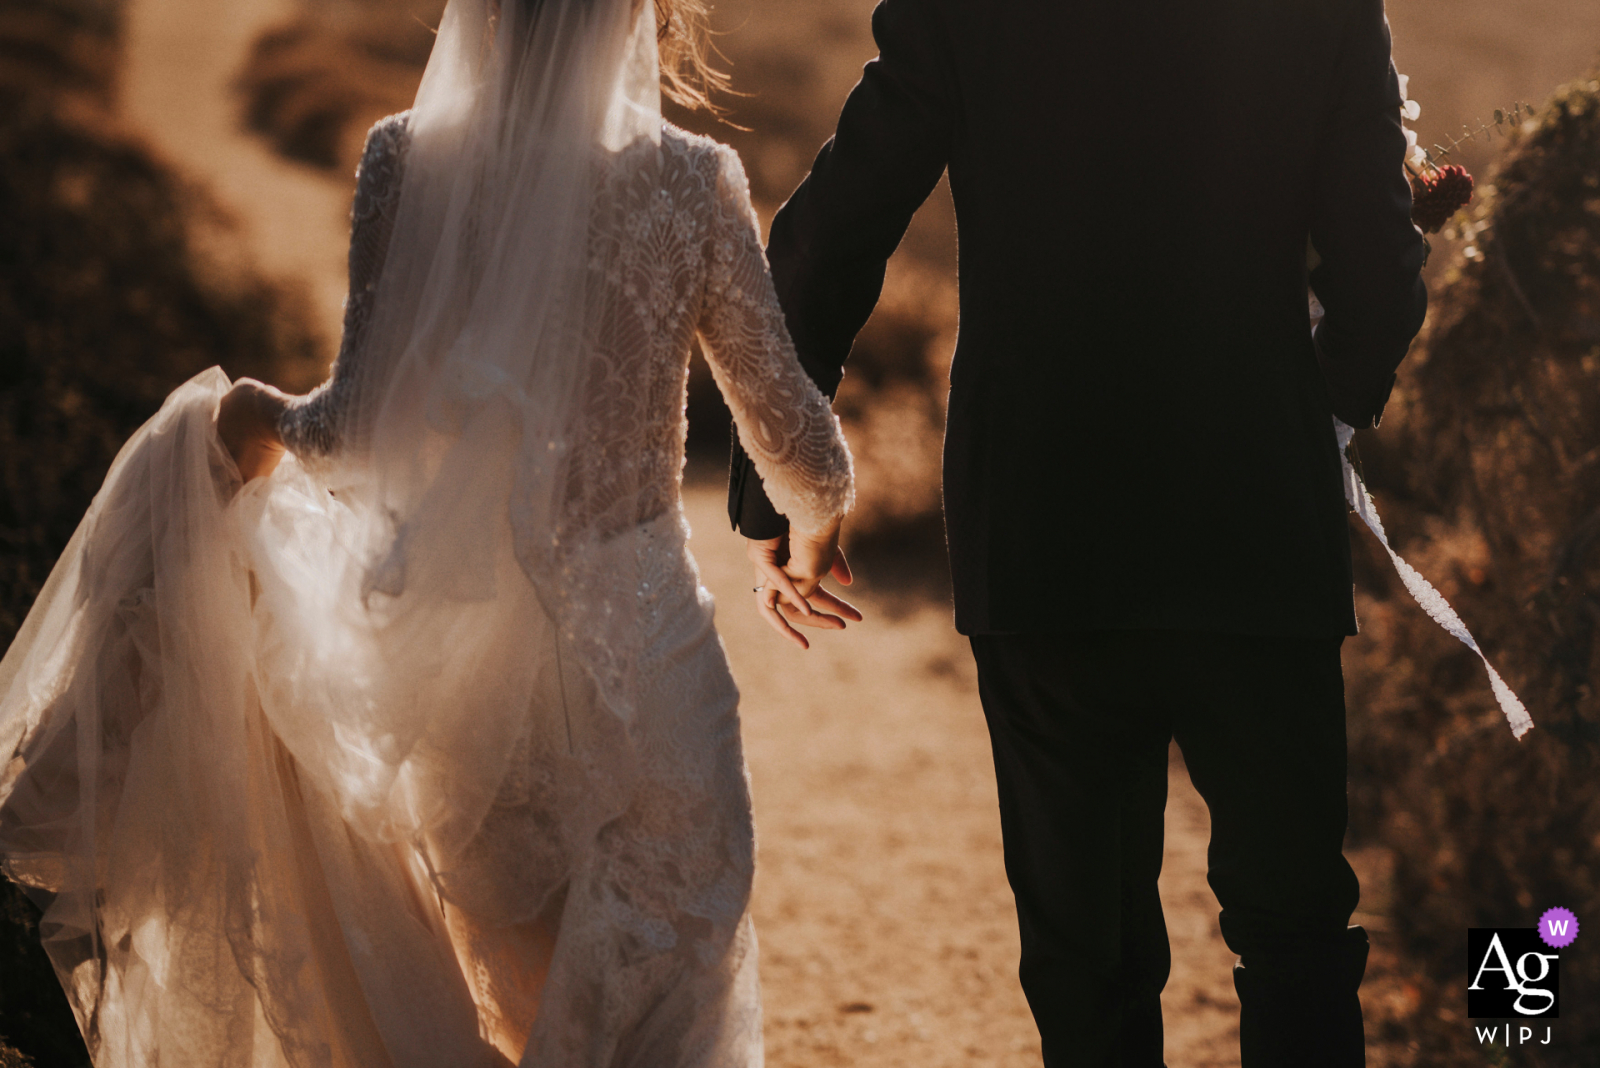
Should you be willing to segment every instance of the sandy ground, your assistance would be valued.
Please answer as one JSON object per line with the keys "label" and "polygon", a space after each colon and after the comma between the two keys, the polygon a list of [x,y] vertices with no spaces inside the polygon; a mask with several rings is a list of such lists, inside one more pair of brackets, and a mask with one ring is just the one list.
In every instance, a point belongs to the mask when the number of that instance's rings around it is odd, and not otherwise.
{"label": "sandy ground", "polygon": [[130,0],[126,10],[126,59],[121,90],[122,111],[179,170],[204,183],[237,223],[239,236],[263,271],[305,292],[329,363],[335,353],[342,320],[349,209],[355,181],[330,179],[324,172],[281,158],[264,142],[240,133],[238,100],[230,88],[250,44],[263,29],[293,12],[293,0]]}
{"label": "sandy ground", "polygon": [[[741,541],[727,530],[722,487],[711,478],[691,482],[687,505],[704,582],[718,599],[718,624],[743,694],[743,719],[761,843],[754,909],[763,955],[769,1061],[777,1068],[829,1065],[1038,1065],[1038,1039],[1015,975],[1018,944],[1012,900],[1003,872],[993,772],[970,653],[941,606],[911,608],[874,594],[870,569],[859,576],[857,602],[869,619],[848,632],[822,635],[806,653],[781,642],[754,613]],[[1162,886],[1176,961],[1166,996],[1169,1064],[1199,1067],[1237,1064],[1237,1006],[1228,976],[1233,960],[1217,933],[1215,900],[1203,880],[1209,819],[1181,766],[1174,766],[1167,822],[1168,848]]]}
{"label": "sandy ground", "polygon": [[[755,909],[761,941],[769,1058],[775,1068],[830,1065],[1038,1065],[1037,1037],[1015,976],[1017,933],[1001,858],[993,776],[970,656],[943,607],[886,595],[865,572],[856,598],[870,619],[849,634],[824,636],[808,654],[778,641],[751,611],[741,542],[727,530],[714,471],[692,479],[687,496],[702,575],[720,603],[719,624],[744,695],[743,712],[761,842]],[[237,218],[242,242],[265,270],[306,289],[330,358],[338,336],[350,181],[287,162],[239,131],[230,86],[246,47],[260,29],[290,12],[293,0],[130,0],[124,109],[162,153],[210,189]],[[1392,0],[1397,56],[1425,107],[1424,132],[1429,138],[1511,99],[1536,99],[1598,58],[1600,5],[1541,0],[1496,5],[1483,0]],[[1168,1061],[1175,1068],[1236,1065],[1237,1005],[1228,976],[1232,958],[1217,933],[1215,902],[1204,880],[1208,815],[1178,760],[1173,763],[1164,894],[1175,964],[1166,995]],[[775,48],[803,32],[828,45],[809,73],[797,74],[831,115],[873,47],[865,31],[869,0],[817,5],[772,1],[758,21],[753,0],[728,0],[735,34],[741,24]],[[1370,880],[1361,920],[1383,941],[1381,856],[1355,858]],[[752,161],[780,183],[804,165],[804,153]]]}

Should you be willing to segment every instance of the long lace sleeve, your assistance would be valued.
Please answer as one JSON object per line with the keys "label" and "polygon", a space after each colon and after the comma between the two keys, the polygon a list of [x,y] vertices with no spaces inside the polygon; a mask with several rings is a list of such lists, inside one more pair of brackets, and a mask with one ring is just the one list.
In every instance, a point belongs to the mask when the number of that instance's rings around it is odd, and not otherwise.
{"label": "long lace sleeve", "polygon": [[398,199],[409,111],[381,119],[369,132],[357,174],[357,188],[353,204],[351,238],[348,260],[349,282],[340,348],[328,380],[311,393],[293,400],[280,419],[279,430],[286,447],[303,461],[315,461],[338,452],[354,376],[350,372],[354,362],[360,358],[377,284],[391,236]]}
{"label": "long lace sleeve", "polygon": [[724,148],[711,239],[711,263],[699,329],[716,382],[734,416],[740,443],[753,461],[775,508],[800,530],[817,531],[848,511],[854,500],[854,477],[850,453],[828,400],[801,367],[787,329],[762,246],[745,175],[737,154]]}

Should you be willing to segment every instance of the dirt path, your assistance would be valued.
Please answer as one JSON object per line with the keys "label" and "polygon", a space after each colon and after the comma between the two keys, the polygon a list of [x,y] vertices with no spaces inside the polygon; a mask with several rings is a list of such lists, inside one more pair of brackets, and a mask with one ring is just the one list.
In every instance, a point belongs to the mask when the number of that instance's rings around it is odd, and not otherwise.
{"label": "dirt path", "polygon": [[[1015,976],[1018,943],[1012,901],[1003,871],[993,773],[970,654],[943,608],[925,607],[895,619],[864,575],[857,599],[870,620],[849,634],[825,636],[806,654],[778,641],[749,607],[749,577],[739,540],[727,530],[721,488],[710,480],[690,487],[687,502],[703,579],[719,601],[718,624],[741,688],[745,734],[761,838],[755,909],[763,956],[769,1057],[775,1068],[833,1065],[1037,1065],[1037,1036]],[[1236,1065],[1237,1006],[1230,983],[1231,956],[1217,933],[1215,901],[1203,878],[1209,818],[1181,766],[1174,766],[1167,822],[1168,844],[1162,887],[1176,962],[1166,993],[1168,1061],[1176,1068]]]}
{"label": "dirt path", "polygon": [[204,182],[235,219],[252,258],[269,274],[306,291],[329,363],[337,348],[346,284],[347,217],[355,182],[287,161],[238,128],[238,101],[230,87],[248,47],[261,30],[293,12],[293,0],[129,0],[126,10],[126,57],[122,95],[123,112],[178,169]]}

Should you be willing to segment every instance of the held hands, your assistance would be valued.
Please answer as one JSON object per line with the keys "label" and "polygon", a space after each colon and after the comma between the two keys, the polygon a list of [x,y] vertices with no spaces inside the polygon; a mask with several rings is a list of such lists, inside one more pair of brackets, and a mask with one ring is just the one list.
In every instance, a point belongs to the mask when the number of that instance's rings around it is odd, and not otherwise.
{"label": "held hands", "polygon": [[218,436],[238,467],[245,482],[272,474],[286,449],[278,432],[278,423],[288,403],[288,396],[270,385],[248,378],[241,378],[219,403],[216,421]]}
{"label": "held hands", "polygon": [[756,596],[759,612],[778,633],[808,650],[809,640],[795,628],[795,624],[821,629],[844,630],[847,621],[860,622],[863,616],[854,606],[821,587],[822,578],[830,576],[843,585],[850,585],[854,579],[839,544],[840,523],[837,519],[828,529],[814,534],[793,530],[787,535],[770,540],[747,540],[747,555],[755,566]]}

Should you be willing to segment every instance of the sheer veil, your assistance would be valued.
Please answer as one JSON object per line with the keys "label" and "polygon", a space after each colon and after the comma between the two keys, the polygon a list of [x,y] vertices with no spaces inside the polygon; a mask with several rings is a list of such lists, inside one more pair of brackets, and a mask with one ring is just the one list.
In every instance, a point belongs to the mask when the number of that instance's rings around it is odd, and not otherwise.
{"label": "sheer veil", "polygon": [[[562,823],[521,848],[526,914],[485,917],[495,924],[530,918],[558,888],[555,880],[627,796],[630,759],[624,710],[567,698],[583,681],[564,578],[561,516],[574,415],[583,403],[592,283],[612,270],[588,229],[607,156],[661,134],[653,10],[630,0],[450,0],[409,121],[397,213],[354,383],[347,455],[333,493],[288,459],[274,476],[242,487],[210,421],[227,379],[215,370],[181,388],[127,446],[0,667],[0,861],[46,905],[45,940],[91,1045],[111,1063],[270,1064],[247,1050],[280,1047],[291,1063],[406,1063],[404,1026],[449,1031],[442,1004],[470,1014],[457,965],[422,935],[388,947],[412,990],[365,992],[368,1008],[389,997],[395,1007],[385,1057],[363,1054],[365,1008],[339,1002],[348,986],[315,887],[343,880],[342,896],[399,932],[434,894],[471,903],[473,851],[493,805],[538,790]],[[347,1050],[295,1050],[296,1036],[343,1035]],[[422,871],[398,885],[393,849]]]}
{"label": "sheer veil", "polygon": [[[346,804],[347,815],[376,835],[404,836],[445,824],[435,844],[464,841],[493,795],[540,676],[560,667],[559,527],[569,432],[580,399],[589,283],[608,271],[589,239],[589,221],[602,155],[661,132],[652,12],[630,0],[506,0],[496,13],[487,0],[451,0],[411,115],[399,206],[356,383],[349,432],[365,482],[350,487],[349,522],[331,533],[349,565],[337,582],[295,581],[326,567],[325,543],[297,536],[257,544],[270,573],[285,578],[281,618],[302,629],[277,645],[299,659],[265,675],[291,688],[263,699],[302,764]],[[309,547],[316,557],[295,560],[294,547]]]}

